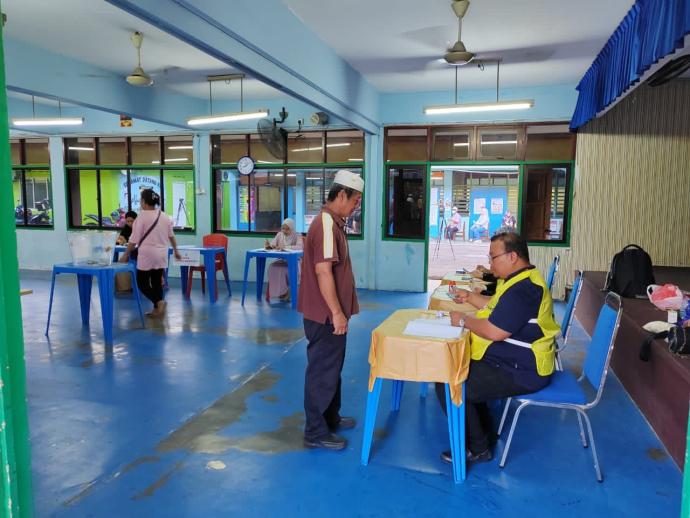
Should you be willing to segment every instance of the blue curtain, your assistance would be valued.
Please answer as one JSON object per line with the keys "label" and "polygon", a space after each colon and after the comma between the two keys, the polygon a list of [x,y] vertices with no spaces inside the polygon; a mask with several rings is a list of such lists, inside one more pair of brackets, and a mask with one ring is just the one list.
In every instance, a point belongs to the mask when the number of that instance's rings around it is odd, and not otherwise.
{"label": "blue curtain", "polygon": [[571,130],[575,130],[589,121],[613,102],[641,77],[651,66],[662,58],[683,47],[684,36],[690,32],[690,0],[637,0],[599,54],[578,85],[578,100],[570,125]]}

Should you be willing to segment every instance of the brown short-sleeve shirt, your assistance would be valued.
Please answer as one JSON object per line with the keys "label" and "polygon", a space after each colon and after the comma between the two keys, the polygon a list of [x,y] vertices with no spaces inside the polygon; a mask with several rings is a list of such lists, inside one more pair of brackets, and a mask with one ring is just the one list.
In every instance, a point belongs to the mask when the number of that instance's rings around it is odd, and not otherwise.
{"label": "brown short-sleeve shirt", "polygon": [[324,324],[327,320],[332,322],[332,316],[329,308],[320,291],[315,268],[317,263],[326,262],[333,262],[332,268],[338,299],[343,312],[348,319],[359,311],[354,278],[344,226],[344,220],[325,207],[314,219],[309,228],[304,245],[304,252],[298,301],[298,311],[304,314],[304,318]]}

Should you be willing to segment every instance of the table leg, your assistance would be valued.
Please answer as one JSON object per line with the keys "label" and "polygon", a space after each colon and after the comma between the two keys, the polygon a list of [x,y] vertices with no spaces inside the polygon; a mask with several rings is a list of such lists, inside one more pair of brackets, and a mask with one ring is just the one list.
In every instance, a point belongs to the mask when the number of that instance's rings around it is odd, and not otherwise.
{"label": "table leg", "polygon": [[77,274],[78,288],[80,301],[81,317],[83,326],[89,326],[90,297],[91,299],[92,278],[91,274]]}
{"label": "table leg", "polygon": [[290,287],[291,297],[291,305],[292,309],[297,309],[298,293],[298,257],[288,257],[288,270]]}
{"label": "table leg", "polygon": [[209,253],[206,251],[204,251],[204,264],[208,278],[208,285],[209,297],[211,304],[215,303],[217,298],[217,292],[215,264],[215,253]]}
{"label": "table leg", "polygon": [[420,398],[425,398],[427,397],[428,389],[428,383],[426,382],[422,382],[420,386]]}
{"label": "table leg", "polygon": [[363,438],[361,457],[361,465],[368,465],[373,436],[374,428],[376,420],[377,409],[381,390],[382,382],[382,378],[376,378],[374,385],[373,390],[368,393]]}
{"label": "table leg", "polygon": [[54,289],[56,274],[55,270],[53,269],[50,295],[49,304],[49,310],[46,328],[45,335],[48,336],[48,332],[50,323],[52,308]]}
{"label": "table leg", "polygon": [[141,304],[140,291],[139,291],[136,279],[136,268],[130,264],[130,271],[132,282],[133,290],[137,303],[138,310],[143,327],[145,328],[145,322]]}
{"label": "table leg", "polygon": [[248,273],[251,259],[252,257],[248,251],[245,257],[245,262],[243,279],[242,298],[241,305],[244,306],[247,284]]}
{"label": "table leg", "polygon": [[256,290],[257,300],[261,301],[266,261],[266,257],[258,256],[256,258]]}
{"label": "table leg", "polygon": [[184,298],[188,298],[187,295],[187,289],[188,279],[189,267],[187,266],[180,266],[181,283],[182,297]]}
{"label": "table leg", "polygon": [[227,259],[227,254],[224,250],[222,253],[223,257],[223,273],[226,285],[228,292],[228,296],[232,295],[231,291],[231,287],[230,283],[228,266]]}
{"label": "table leg", "polygon": [[108,269],[99,271],[98,278],[100,300],[105,343],[111,345],[113,340],[113,317],[114,295],[114,273],[112,269]]}
{"label": "table leg", "polygon": [[452,460],[454,482],[459,483],[465,480],[466,476],[465,437],[464,402],[464,382],[461,388],[461,395],[462,401],[460,405],[456,406],[451,399],[449,385],[445,385],[447,415],[450,441]]}
{"label": "table leg", "polygon": [[400,403],[402,396],[404,385],[404,381],[398,380],[393,380],[392,389],[392,411],[397,412],[400,408]]}

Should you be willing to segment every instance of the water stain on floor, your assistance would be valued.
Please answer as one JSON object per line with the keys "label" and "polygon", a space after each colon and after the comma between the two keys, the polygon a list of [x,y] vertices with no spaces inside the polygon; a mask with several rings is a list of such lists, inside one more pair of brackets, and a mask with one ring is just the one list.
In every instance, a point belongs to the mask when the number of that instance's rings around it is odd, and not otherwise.
{"label": "water stain on floor", "polygon": [[227,335],[240,339],[245,339],[260,345],[289,345],[294,343],[304,337],[304,331],[300,328],[248,328],[244,329],[233,329],[227,331]]}
{"label": "water stain on floor", "polygon": [[245,452],[276,453],[280,453],[303,450],[304,413],[300,411],[282,418],[280,428],[267,432],[261,432],[254,435],[237,440],[237,439],[231,441],[231,447]]}
{"label": "water stain on floor", "polygon": [[265,369],[258,373],[241,386],[217,400],[209,407],[186,422],[156,446],[156,450],[163,453],[181,449],[197,452],[216,453],[219,448],[226,448],[228,444],[226,439],[215,434],[238,420],[247,409],[246,401],[249,396],[272,388],[281,376],[273,372]]}
{"label": "water stain on floor", "polygon": [[178,462],[176,465],[165,473],[157,480],[146,488],[141,492],[137,494],[132,497],[133,500],[140,500],[152,496],[156,490],[160,488],[166,484],[175,472],[181,470],[184,465],[184,462]]}

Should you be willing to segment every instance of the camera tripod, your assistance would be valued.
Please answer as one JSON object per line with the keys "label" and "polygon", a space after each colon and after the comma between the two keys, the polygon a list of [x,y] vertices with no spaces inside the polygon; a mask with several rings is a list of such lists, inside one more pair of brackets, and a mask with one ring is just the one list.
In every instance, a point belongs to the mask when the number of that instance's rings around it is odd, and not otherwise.
{"label": "camera tripod", "polygon": [[[446,233],[447,225],[444,214],[439,217],[439,231],[434,248],[433,259],[437,259],[440,251],[441,242],[444,237]],[[448,235],[447,237],[453,257],[454,261],[455,259],[454,249],[452,241]]]}
{"label": "camera tripod", "polygon": [[181,212],[183,211],[185,218],[185,224],[188,225],[189,223],[189,217],[184,198],[179,198],[179,200],[175,220],[175,226],[179,228],[179,221]]}

